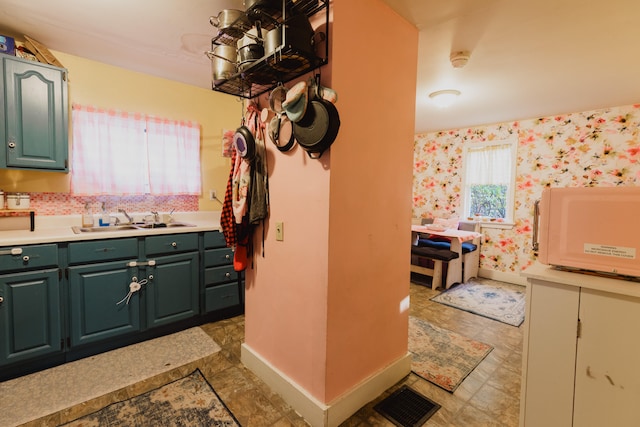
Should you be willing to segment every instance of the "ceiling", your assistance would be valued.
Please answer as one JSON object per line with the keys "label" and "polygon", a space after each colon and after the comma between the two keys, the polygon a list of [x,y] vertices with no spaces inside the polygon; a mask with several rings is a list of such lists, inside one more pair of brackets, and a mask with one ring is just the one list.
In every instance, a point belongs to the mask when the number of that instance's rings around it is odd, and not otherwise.
{"label": "ceiling", "polygon": [[[636,46],[640,37],[640,3],[636,0],[613,0],[589,2],[572,0],[382,0],[420,30],[415,132],[441,130],[567,113],[640,102],[640,58]],[[242,9],[242,0],[112,0],[108,1],[66,0],[0,0],[0,33],[14,35],[28,34],[51,49],[205,88],[210,88],[210,62],[203,53],[208,48],[215,29],[209,23],[209,17],[226,8]],[[429,101],[428,93],[442,89],[457,89],[462,93],[455,104],[447,109],[438,109]],[[466,67],[454,69],[449,60],[450,52],[469,51],[471,55]]]}

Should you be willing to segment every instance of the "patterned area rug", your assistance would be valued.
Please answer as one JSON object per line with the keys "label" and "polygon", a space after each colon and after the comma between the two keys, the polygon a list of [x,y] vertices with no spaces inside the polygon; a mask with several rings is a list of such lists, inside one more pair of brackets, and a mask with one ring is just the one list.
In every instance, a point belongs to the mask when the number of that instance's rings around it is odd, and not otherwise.
{"label": "patterned area rug", "polygon": [[448,330],[436,326],[426,321],[410,316],[409,321],[409,350],[412,354],[412,371],[426,380],[431,382],[448,391],[453,392],[463,381],[493,349],[490,345],[473,340]]}
{"label": "patterned area rug", "polygon": [[63,426],[90,427],[118,426],[116,427],[135,426],[192,426],[196,427],[207,426],[241,426],[200,372],[196,370],[188,376],[175,381],[159,388],[130,399],[112,404],[94,413],[90,414],[66,424]]}
{"label": "patterned area rug", "polygon": [[517,327],[523,323],[525,315],[525,287],[508,283],[493,280],[476,278],[464,283],[456,285],[434,297],[430,300],[440,303],[498,321]]}

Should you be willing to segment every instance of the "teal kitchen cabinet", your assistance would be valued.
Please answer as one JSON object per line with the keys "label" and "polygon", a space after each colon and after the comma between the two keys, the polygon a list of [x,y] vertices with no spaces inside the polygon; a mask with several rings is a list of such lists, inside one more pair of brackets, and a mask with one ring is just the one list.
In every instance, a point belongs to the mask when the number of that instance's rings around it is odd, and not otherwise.
{"label": "teal kitchen cabinet", "polygon": [[67,275],[69,284],[70,316],[69,320],[71,347],[100,341],[125,334],[137,332],[141,330],[139,292],[133,292],[129,298],[130,285],[138,279],[139,269],[135,266],[138,255],[138,242],[136,238],[126,238],[70,243],[68,247],[69,266]]}
{"label": "teal kitchen cabinet", "polygon": [[234,254],[232,249],[226,247],[223,233],[215,231],[204,233],[204,313],[210,313],[225,309],[237,309],[238,313],[242,312],[239,275],[233,268],[233,260]]}
{"label": "teal kitchen cabinet", "polygon": [[141,268],[145,269],[148,282],[141,291],[146,304],[146,321],[149,328],[170,324],[178,321],[199,316],[199,264],[198,239],[197,233],[187,233],[169,235],[153,236],[145,238],[145,250],[146,260],[141,263]]}
{"label": "teal kitchen cabinet", "polygon": [[0,87],[0,130],[5,148],[0,150],[0,167],[57,171],[68,172],[68,103],[67,70],[45,64],[1,54],[2,58],[3,77]]}
{"label": "teal kitchen cabinet", "polygon": [[57,244],[38,245],[8,248],[0,248],[0,366],[24,361],[30,359],[62,352],[63,348],[62,333],[62,309],[60,287],[60,278],[61,272],[58,267]]}

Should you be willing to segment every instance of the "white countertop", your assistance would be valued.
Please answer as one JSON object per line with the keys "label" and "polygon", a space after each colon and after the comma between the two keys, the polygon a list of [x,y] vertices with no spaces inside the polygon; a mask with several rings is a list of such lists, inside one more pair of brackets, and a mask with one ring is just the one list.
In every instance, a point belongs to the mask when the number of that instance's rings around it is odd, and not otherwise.
{"label": "white countertop", "polygon": [[607,292],[636,297],[640,297],[640,282],[606,277],[585,273],[562,271],[550,266],[539,263],[535,263],[520,274],[530,280],[537,280],[597,290]]}
{"label": "white countertop", "polygon": [[27,229],[15,230],[0,230],[0,246],[9,246],[44,243],[49,243],[118,238],[136,236],[171,234],[220,230],[220,211],[200,211],[198,212],[181,212],[173,213],[174,221],[194,224],[194,227],[178,227],[109,231],[74,233],[71,226],[81,226],[81,215],[55,216],[35,216],[35,230],[32,232]]}

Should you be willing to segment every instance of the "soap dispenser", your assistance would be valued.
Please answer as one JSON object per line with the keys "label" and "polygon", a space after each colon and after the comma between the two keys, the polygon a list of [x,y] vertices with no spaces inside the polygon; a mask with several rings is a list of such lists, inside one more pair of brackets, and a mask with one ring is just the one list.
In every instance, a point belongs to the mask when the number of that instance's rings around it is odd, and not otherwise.
{"label": "soap dispenser", "polygon": [[102,204],[102,211],[101,215],[99,219],[99,225],[102,226],[109,226],[110,224],[110,217],[105,205],[104,201]]}
{"label": "soap dispenser", "polygon": [[94,219],[90,204],[89,202],[85,203],[85,211],[83,215],[82,216],[82,227],[93,227],[94,225]]}

